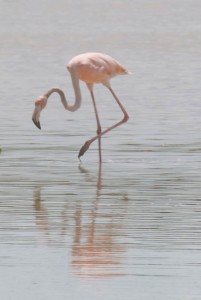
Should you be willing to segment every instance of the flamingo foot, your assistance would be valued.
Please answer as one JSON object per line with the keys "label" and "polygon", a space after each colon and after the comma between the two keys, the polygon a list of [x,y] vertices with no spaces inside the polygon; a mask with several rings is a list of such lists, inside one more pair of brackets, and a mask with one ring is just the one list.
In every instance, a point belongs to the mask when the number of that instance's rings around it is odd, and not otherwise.
{"label": "flamingo foot", "polygon": [[81,148],[79,152],[78,157],[80,160],[80,157],[84,155],[84,154],[88,149],[91,143],[90,141],[86,141],[85,143]]}

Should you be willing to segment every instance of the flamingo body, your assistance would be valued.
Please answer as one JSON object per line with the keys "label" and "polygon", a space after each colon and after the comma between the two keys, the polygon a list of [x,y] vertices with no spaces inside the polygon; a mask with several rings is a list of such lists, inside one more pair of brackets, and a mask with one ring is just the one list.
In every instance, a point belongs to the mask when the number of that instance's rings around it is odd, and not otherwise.
{"label": "flamingo body", "polygon": [[[102,162],[101,155],[101,137],[108,132],[127,121],[129,117],[125,109],[111,87],[110,82],[111,78],[117,75],[125,75],[129,73],[118,61],[111,57],[105,54],[99,53],[85,53],[74,57],[68,62],[67,68],[70,73],[74,90],[75,96],[75,101],[73,105],[70,105],[66,99],[64,92],[60,88],[56,87],[51,88],[47,92],[40,96],[35,100],[35,108],[32,117],[34,124],[41,130],[40,119],[40,113],[46,106],[48,99],[52,93],[58,93],[61,99],[61,101],[65,109],[73,112],[77,110],[81,105],[81,93],[80,89],[79,80],[81,80],[85,82],[90,92],[96,118],[97,128],[97,135],[85,142],[85,143],[81,148],[78,155],[79,158],[87,151],[92,142],[98,139],[99,145],[99,161]],[[123,119],[112,126],[102,131],[93,91],[93,85],[97,83],[101,83],[107,87],[116,101],[124,115]]]}
{"label": "flamingo body", "polygon": [[77,56],[70,60],[67,66],[67,68],[70,72],[75,71],[77,77],[81,80],[88,84],[101,83],[106,84],[109,80],[109,79],[117,75],[129,74],[128,73],[128,71],[116,60],[108,55],[100,53],[84,53],[86,54],[81,54]]}

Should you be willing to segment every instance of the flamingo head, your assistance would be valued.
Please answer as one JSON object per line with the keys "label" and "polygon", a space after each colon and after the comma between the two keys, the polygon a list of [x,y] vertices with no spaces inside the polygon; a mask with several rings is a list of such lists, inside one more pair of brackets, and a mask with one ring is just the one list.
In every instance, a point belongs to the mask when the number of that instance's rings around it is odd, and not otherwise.
{"label": "flamingo head", "polygon": [[45,107],[47,103],[47,97],[45,96],[42,96],[38,97],[35,101],[35,106],[34,111],[32,116],[32,120],[34,124],[35,124],[37,128],[41,129],[40,120],[40,114],[41,112]]}

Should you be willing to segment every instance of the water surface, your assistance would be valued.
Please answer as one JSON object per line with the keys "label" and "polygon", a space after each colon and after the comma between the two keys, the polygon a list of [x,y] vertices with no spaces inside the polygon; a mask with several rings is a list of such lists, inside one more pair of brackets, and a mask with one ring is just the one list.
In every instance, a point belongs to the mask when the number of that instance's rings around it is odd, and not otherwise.
{"label": "water surface", "polygon": [[[200,212],[201,152],[200,130],[201,126],[200,81],[201,77],[200,60],[201,38],[200,1],[163,1],[159,0],[111,1],[38,1],[32,3],[21,0],[15,3],[0,0],[1,75],[0,146],[2,150],[0,154],[0,270],[1,277],[0,294],[2,299],[103,299],[138,299],[143,300],[168,299],[200,299],[201,247]],[[75,114],[64,111],[57,95],[52,96],[41,117],[42,131],[37,130],[31,120],[34,99],[53,85],[64,89],[71,103],[73,100],[73,92],[69,75],[64,67],[74,55],[87,51],[98,51],[108,53],[120,61],[133,75],[114,78],[112,85],[130,115],[130,121],[102,138],[103,164],[99,165],[97,143],[91,146],[80,163],[77,157],[80,148],[84,142],[96,133],[94,112],[87,88],[82,83],[83,105]],[[95,91],[102,127],[106,128],[121,119],[121,113],[108,92],[103,86],[96,86]]]}

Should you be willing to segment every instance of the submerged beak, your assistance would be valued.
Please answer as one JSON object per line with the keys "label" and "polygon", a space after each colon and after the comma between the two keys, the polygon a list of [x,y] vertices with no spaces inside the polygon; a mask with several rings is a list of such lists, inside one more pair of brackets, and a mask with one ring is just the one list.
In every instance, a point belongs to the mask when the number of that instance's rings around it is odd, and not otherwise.
{"label": "submerged beak", "polygon": [[38,129],[41,129],[40,120],[39,122],[41,108],[39,107],[41,106],[36,106],[33,113],[32,120],[34,124],[35,124]]}

